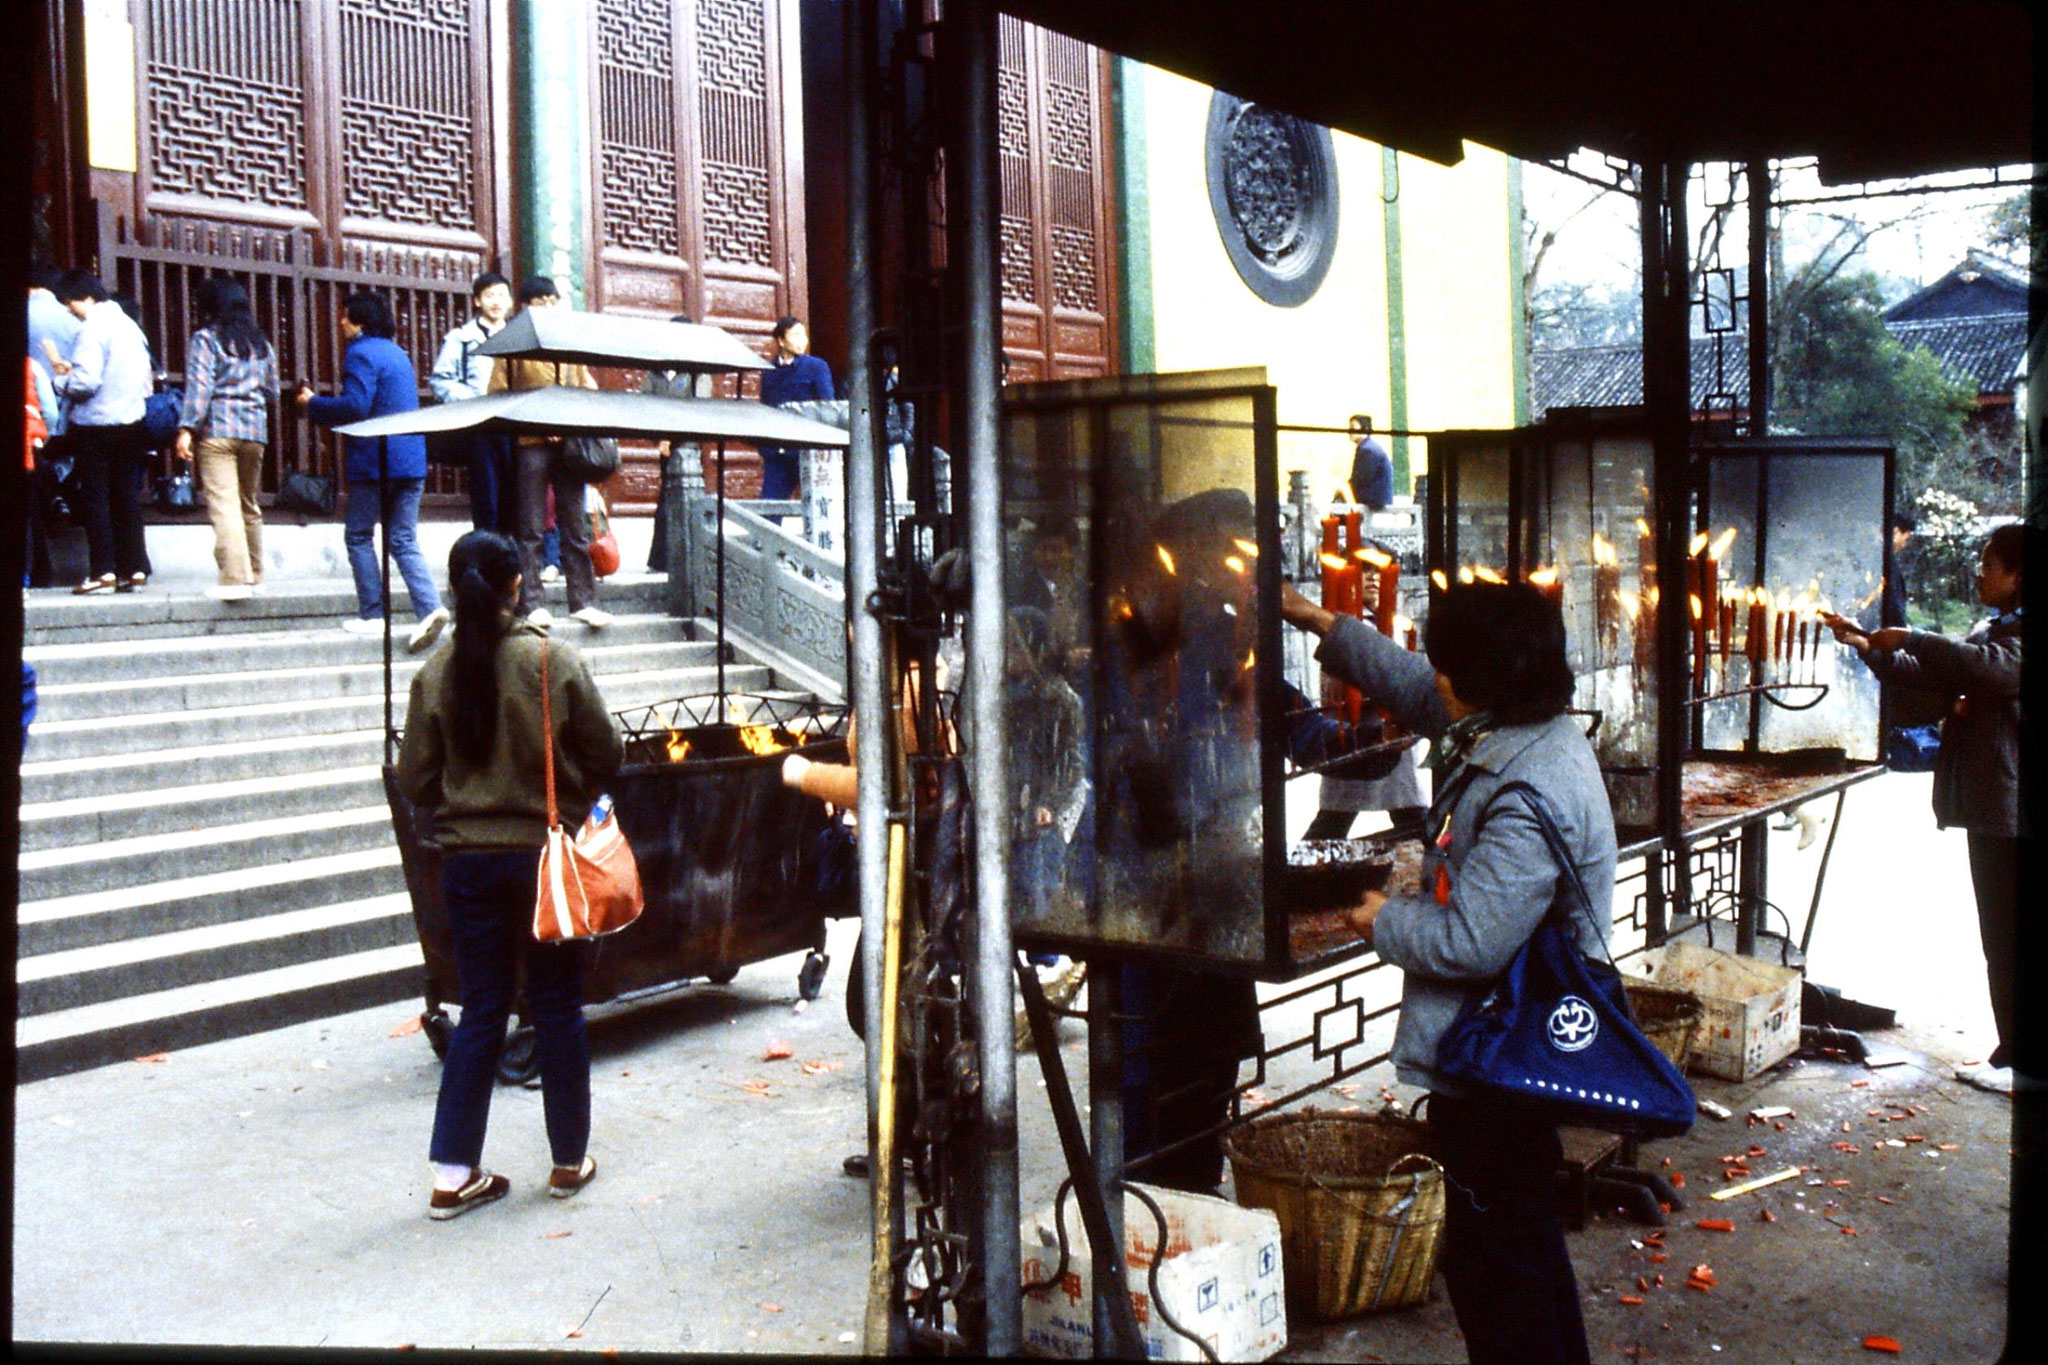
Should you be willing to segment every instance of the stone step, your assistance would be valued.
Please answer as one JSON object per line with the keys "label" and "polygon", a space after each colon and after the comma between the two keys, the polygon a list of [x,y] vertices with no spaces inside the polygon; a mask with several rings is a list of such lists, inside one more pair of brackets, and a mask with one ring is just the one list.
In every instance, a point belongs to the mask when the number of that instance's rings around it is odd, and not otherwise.
{"label": "stone step", "polygon": [[[323,625],[313,628],[255,630],[232,634],[171,636],[158,639],[100,639],[64,644],[28,645],[23,658],[36,668],[41,689],[76,684],[108,684],[137,679],[229,673],[285,667],[306,668],[381,663],[381,639],[363,639]],[[692,638],[690,624],[658,612],[617,614],[612,624],[597,632],[574,621],[559,620],[553,633],[583,649],[595,645],[638,645]],[[394,633],[396,662],[408,659],[403,647],[410,618]]]}
{"label": "stone step", "polygon": [[21,766],[24,802],[38,804],[147,792],[209,781],[229,782],[313,772],[339,767],[381,764],[383,757],[381,730],[365,728],[319,735],[284,735],[211,744],[119,751],[93,756],[49,759],[41,757],[44,748],[32,734],[28,752],[33,758]]}
{"label": "stone step", "polygon": [[[40,762],[240,741],[250,733],[307,736],[380,727],[385,713],[381,685],[376,695],[341,699],[315,704],[294,700],[235,706],[213,706],[108,717],[37,722],[31,734],[29,756]],[[651,670],[604,676],[600,685],[608,705],[615,710],[714,690],[716,675],[714,667]],[[742,664],[725,669],[729,691],[762,691],[773,683],[767,668]],[[402,726],[406,698],[401,690],[393,699],[393,720]]]}
{"label": "stone step", "polygon": [[17,962],[18,1015],[39,1015],[376,949],[418,944],[408,896],[401,892],[224,923],[39,955]]}
{"label": "stone step", "polygon": [[[38,688],[39,724],[83,719],[100,719],[177,709],[185,711],[289,702],[322,703],[339,699],[378,698],[383,696],[384,672],[380,656],[377,661],[305,667],[273,667],[244,671],[168,675],[101,682],[78,682]],[[598,677],[670,669],[702,668],[715,663],[715,644],[675,639],[634,644],[578,644]],[[425,659],[401,652],[391,663],[394,692],[402,696]],[[377,641],[353,641],[373,653],[382,653]]]}
{"label": "stone step", "polygon": [[[201,592],[152,590],[109,596],[76,597],[66,589],[36,589],[24,593],[24,642],[37,646],[112,640],[221,635],[288,629],[337,629],[341,620],[356,615],[354,588],[345,580],[300,580],[266,587],[260,595],[240,603],[219,602]],[[661,613],[667,579],[662,575],[622,574],[602,582],[598,603],[616,614]],[[415,620],[407,593],[394,576],[392,597],[394,634],[402,635]],[[544,590],[543,602],[559,617],[566,613],[566,591],[559,583]]]}
{"label": "stone step", "polygon": [[384,799],[380,765],[369,764],[278,776],[268,776],[25,804],[21,809],[21,850],[29,852],[235,824],[258,819],[317,813],[321,811],[374,804]]}
{"label": "stone step", "polygon": [[402,1000],[424,1001],[424,959],[416,941],[20,1018],[16,1025],[16,1081],[21,1083]]}
{"label": "stone step", "polygon": [[382,801],[374,805],[252,821],[203,829],[26,852],[19,859],[20,896],[32,901],[260,867],[336,853],[387,846],[393,838],[388,807]]}
{"label": "stone step", "polygon": [[150,937],[404,891],[399,852],[394,841],[366,848],[259,866],[156,881],[136,886],[89,890],[21,903],[18,910],[18,952],[22,958],[91,947],[133,937]]}

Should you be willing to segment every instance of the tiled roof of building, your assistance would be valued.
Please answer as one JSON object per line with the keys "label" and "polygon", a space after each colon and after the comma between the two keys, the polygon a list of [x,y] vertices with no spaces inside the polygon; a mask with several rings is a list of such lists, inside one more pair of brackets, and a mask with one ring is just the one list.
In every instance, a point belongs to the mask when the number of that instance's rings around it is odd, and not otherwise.
{"label": "tiled roof of building", "polygon": [[[2023,374],[2028,315],[2024,311],[1887,323],[1887,329],[1902,345],[1931,351],[1951,377],[1973,385],[1980,396],[2013,394]],[[1642,403],[1642,360],[1639,346],[1619,345],[1534,351],[1531,360],[1532,405],[1538,415],[1552,408],[1623,406]],[[1691,382],[1694,411],[1708,409],[1710,394],[1719,389],[1732,395],[1735,410],[1747,408],[1746,333],[1733,333],[1721,345],[1721,379],[1716,379],[1714,339],[1692,338]],[[1725,399],[1711,406],[1724,411],[1729,405]]]}
{"label": "tiled roof of building", "polygon": [[1940,278],[1888,308],[1881,314],[1888,326],[1894,323],[2024,312],[2027,304],[2028,281],[2024,270],[1983,250],[1971,249],[1965,259]]}
{"label": "tiled roof of building", "polygon": [[2027,342],[2028,313],[2020,311],[1975,316],[1887,322],[1887,329],[1903,346],[1923,348],[1934,354],[1949,375],[1975,386],[1980,395],[2014,393],[2022,374]]}

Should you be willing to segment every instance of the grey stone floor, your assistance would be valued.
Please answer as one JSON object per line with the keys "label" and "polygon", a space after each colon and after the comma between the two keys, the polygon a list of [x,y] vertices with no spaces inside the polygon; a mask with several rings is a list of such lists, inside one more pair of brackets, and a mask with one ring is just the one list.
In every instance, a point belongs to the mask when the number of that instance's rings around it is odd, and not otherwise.
{"label": "grey stone floor", "polygon": [[[840,1159],[863,1143],[861,1058],[839,995],[854,924],[839,923],[826,998],[794,1013],[796,958],[750,966],[728,987],[696,986],[625,1012],[594,1013],[596,1182],[573,1201],[547,1200],[539,1092],[498,1090],[486,1160],[516,1182],[507,1200],[445,1225],[427,1222],[424,1151],[439,1068],[400,1004],[19,1087],[17,1097],[13,1290],[16,1341],[854,1354],[865,1288],[866,1184],[840,1175]],[[1803,1117],[1790,1133],[1764,1135],[1783,1158],[1855,1179],[1852,1188],[1788,1192],[1770,1228],[1742,1220],[1733,1238],[1674,1219],[1669,1269],[1712,1258],[1724,1284],[1716,1296],[1664,1290],[1647,1310],[1616,1306],[1645,1265],[1637,1227],[1596,1219],[1572,1238],[1597,1360],[1810,1360],[1858,1355],[1861,1333],[1898,1336],[1914,1360],[1990,1359],[2002,1334],[2008,1102],[1955,1084],[1947,1064],[1981,1056],[1991,1041],[1961,838],[1932,831],[1925,778],[1887,777],[1853,792],[1812,955],[1814,978],[1900,1010],[1902,1029],[1880,1038],[1912,1051],[1913,1063],[1881,1073],[1817,1062],[1787,1068],[1744,1086],[1700,1085],[1733,1105],[1791,1103]],[[1294,1324],[1288,1357],[1431,1361],[1463,1355],[1442,1295],[1412,1311],[1330,1327]],[[1047,1205],[1063,1171],[1034,1060],[1020,1070],[1023,1207]],[[1721,1154],[1763,1139],[1736,1120],[1657,1148],[1709,1188]],[[1881,1098],[1924,1106],[1928,1143],[1908,1152],[1869,1146]],[[1780,894],[1799,906],[1819,848],[1797,854],[1787,834],[1773,840]],[[1064,1057],[1082,1085],[1082,1030],[1069,1024]],[[1842,1122],[1862,1132],[1863,1155],[1834,1154]],[[1853,1241],[1825,1220],[1841,1215],[1860,1226]],[[763,1060],[774,1041],[793,1049],[789,1060]]]}

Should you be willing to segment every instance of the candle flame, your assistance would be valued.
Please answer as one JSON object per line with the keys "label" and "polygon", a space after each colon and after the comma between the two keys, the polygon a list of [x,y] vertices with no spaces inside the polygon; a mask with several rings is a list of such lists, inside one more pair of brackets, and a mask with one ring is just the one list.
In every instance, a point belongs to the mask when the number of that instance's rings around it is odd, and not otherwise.
{"label": "candle flame", "polygon": [[1652,585],[1643,595],[1643,602],[1647,607],[1654,608],[1658,605],[1660,598],[1660,587]]}
{"label": "candle flame", "polygon": [[1405,632],[1414,628],[1415,623],[1409,618],[1396,613],[1394,620],[1394,625],[1397,632]]}
{"label": "candle flame", "polygon": [[1631,621],[1637,620],[1640,609],[1640,601],[1635,593],[1625,589],[1617,590],[1617,597],[1623,609]]}
{"label": "candle flame", "polygon": [[1618,566],[1618,557],[1615,546],[1597,531],[1592,535],[1592,555],[1596,564],[1603,566]]}
{"label": "candle flame", "polygon": [[1555,585],[1559,581],[1560,571],[1556,566],[1545,565],[1528,573],[1527,580],[1530,584],[1540,587],[1547,587]]}
{"label": "candle flame", "polygon": [[1346,562],[1342,557],[1326,553],[1319,555],[1320,563],[1326,568],[1333,569],[1342,569],[1347,567]]}
{"label": "candle flame", "polygon": [[1461,566],[1457,573],[1460,583],[1469,585],[1475,581],[1475,574],[1472,566]]}
{"label": "candle flame", "polygon": [[1393,563],[1392,556],[1371,547],[1360,548],[1356,553],[1359,558],[1376,569],[1381,569]]}
{"label": "candle flame", "polygon": [[1639,517],[1636,520],[1636,525],[1639,531],[1639,535],[1644,538],[1650,538],[1653,534],[1650,526],[1646,519]]}
{"label": "candle flame", "polygon": [[1169,575],[1177,574],[1176,564],[1173,555],[1162,545],[1155,545],[1155,553]]}
{"label": "candle flame", "polygon": [[1430,579],[1434,586],[1440,591],[1447,590],[1448,586],[1447,578],[1442,569],[1431,570]]}
{"label": "candle flame", "polygon": [[1710,558],[1716,560],[1721,559],[1738,535],[1738,528],[1732,526],[1725,529],[1713,542],[1708,552]]}
{"label": "candle flame", "polygon": [[681,762],[687,759],[691,747],[689,742],[672,729],[667,731],[665,746],[666,756],[670,762]]}
{"label": "candle flame", "polygon": [[1696,594],[1688,594],[1689,598],[1692,618],[1697,621],[1703,617],[1703,606],[1700,597]]}
{"label": "candle flame", "polygon": [[1694,536],[1689,544],[1688,556],[1697,556],[1706,548],[1709,542],[1709,535],[1703,531]]}
{"label": "candle flame", "polygon": [[1253,541],[1242,538],[1233,538],[1233,543],[1236,548],[1249,558],[1257,558],[1259,553],[1258,545]]}
{"label": "candle flame", "polygon": [[1251,671],[1255,665],[1255,650],[1248,653],[1242,667],[1244,671]]}
{"label": "candle flame", "polygon": [[739,729],[738,736],[743,746],[750,752],[757,755],[773,754],[782,750],[785,746],[776,740],[772,726],[766,725],[743,726]]}
{"label": "candle flame", "polygon": [[1248,567],[1244,559],[1236,555],[1224,556],[1223,563],[1226,568],[1239,575],[1246,573]]}
{"label": "candle flame", "polygon": [[1473,571],[1478,581],[1499,585],[1505,585],[1507,581],[1504,576],[1497,571],[1487,566],[1477,566]]}

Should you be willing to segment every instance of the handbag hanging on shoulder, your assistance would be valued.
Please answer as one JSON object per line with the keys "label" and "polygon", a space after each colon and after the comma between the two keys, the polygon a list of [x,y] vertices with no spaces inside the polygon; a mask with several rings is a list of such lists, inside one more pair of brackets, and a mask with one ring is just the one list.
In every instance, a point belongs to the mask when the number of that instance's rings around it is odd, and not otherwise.
{"label": "handbag hanging on shoulder", "polygon": [[606,801],[601,801],[573,838],[561,825],[556,802],[554,748],[547,646],[543,642],[541,662],[542,717],[548,830],[538,867],[533,936],[543,943],[592,938],[618,932],[637,920],[645,905],[635,856]]}
{"label": "handbag hanging on shoulder", "polygon": [[[1641,1137],[1677,1136],[1689,1130],[1696,1114],[1696,1098],[1680,1071],[1635,1025],[1618,970],[1611,961],[1590,959],[1579,950],[1569,930],[1569,911],[1548,913],[1490,990],[1464,1007],[1439,1041],[1436,1070],[1474,1094],[1534,1106],[1562,1123]],[[1526,782],[1507,782],[1490,799],[1513,792],[1523,796],[1584,914],[1598,916],[1545,798]]]}
{"label": "handbag hanging on shoulder", "polygon": [[621,466],[621,457],[617,441],[612,437],[570,436],[564,438],[555,458],[564,475],[589,483],[599,483],[617,473]]}

